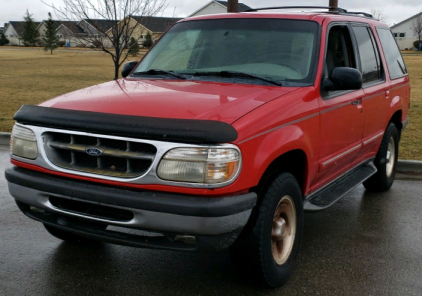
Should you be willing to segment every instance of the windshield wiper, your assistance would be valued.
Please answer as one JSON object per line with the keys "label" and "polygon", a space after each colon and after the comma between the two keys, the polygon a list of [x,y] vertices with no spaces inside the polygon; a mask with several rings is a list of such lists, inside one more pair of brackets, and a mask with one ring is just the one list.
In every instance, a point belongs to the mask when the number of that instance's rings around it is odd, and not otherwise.
{"label": "windshield wiper", "polygon": [[178,78],[181,79],[185,80],[186,78],[185,76],[178,74],[172,71],[169,71],[157,69],[149,69],[151,70],[136,72],[135,72],[131,75],[146,75],[144,74],[150,75],[154,75],[167,74]]}
{"label": "windshield wiper", "polygon": [[217,71],[211,72],[213,71],[209,71],[207,72],[196,72],[192,75],[197,76],[211,76],[232,77],[245,77],[252,78],[267,82],[275,85],[282,86],[282,83],[278,81],[265,77],[247,73],[234,71]]}

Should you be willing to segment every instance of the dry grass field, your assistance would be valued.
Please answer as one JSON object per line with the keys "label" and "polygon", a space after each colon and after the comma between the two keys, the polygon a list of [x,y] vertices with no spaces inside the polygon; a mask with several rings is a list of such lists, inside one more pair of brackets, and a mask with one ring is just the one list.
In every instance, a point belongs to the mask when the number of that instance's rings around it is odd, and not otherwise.
{"label": "dry grass field", "polygon": [[[0,51],[0,131],[5,132],[10,132],[14,122],[12,117],[22,104],[37,104],[46,100],[65,93],[85,87],[108,81],[113,78],[113,65],[109,54],[74,50],[62,51],[56,51],[51,55],[41,50],[25,50],[17,49],[13,50],[3,47]],[[403,135],[400,154],[399,158],[422,160],[422,55],[404,56],[411,79],[412,90],[411,107],[409,117],[409,124]],[[140,57],[130,57],[131,61]]]}
{"label": "dry grass field", "polygon": [[404,132],[401,141],[399,158],[405,159],[422,160],[422,55],[405,55],[404,57],[409,74],[411,83],[411,104],[409,112],[409,123]]}

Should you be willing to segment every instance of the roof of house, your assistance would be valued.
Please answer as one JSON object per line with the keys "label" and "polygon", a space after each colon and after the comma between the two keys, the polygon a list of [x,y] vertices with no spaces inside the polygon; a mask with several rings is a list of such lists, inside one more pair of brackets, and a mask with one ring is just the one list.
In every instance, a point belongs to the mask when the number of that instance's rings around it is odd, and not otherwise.
{"label": "roof of house", "polygon": [[55,21],[55,26],[56,30],[61,26],[63,25],[65,27],[73,33],[76,34],[84,33],[84,29],[80,26],[79,26],[77,21]]}
{"label": "roof of house", "polygon": [[[54,20],[54,26],[55,30],[58,30],[61,25],[62,27],[62,25],[72,32],[73,33],[77,34],[80,33],[84,33],[84,32],[83,28],[78,25],[79,22],[77,21],[66,21]],[[42,23],[46,23],[47,21],[48,20],[43,20],[37,28],[38,29],[41,25]]]}
{"label": "roof of house", "polygon": [[99,31],[105,32],[109,30],[114,24],[115,23],[113,20],[97,19],[84,19],[84,20],[95,28],[97,28],[101,30]]}
{"label": "roof of house", "polygon": [[[242,12],[252,9],[252,8],[242,3],[238,3],[238,12]],[[217,2],[220,4],[225,6],[226,8],[228,5],[228,1],[214,1]]]}
{"label": "roof of house", "polygon": [[391,25],[391,29],[392,29],[408,21],[421,15],[422,15],[422,12],[419,13],[408,18],[398,23],[393,25],[392,27]]}
{"label": "roof of house", "polygon": [[[197,13],[210,5],[210,4],[215,3],[219,4],[222,8],[227,8],[228,4],[228,1],[219,1],[213,0],[211,1],[195,11],[188,16],[193,16],[197,14]],[[252,8],[242,3],[238,3],[238,11],[241,12],[248,11],[246,10],[252,9]]]}
{"label": "roof of house", "polygon": [[136,20],[139,23],[152,32],[156,33],[160,33],[164,32],[171,26],[175,23],[182,19],[180,18],[159,17],[145,16],[133,16],[132,18]]}
{"label": "roof of house", "polygon": [[[18,35],[21,35],[24,29],[24,26],[25,22],[23,21],[10,21],[8,24],[8,26],[12,25]],[[41,22],[34,22],[35,26],[38,27]]]}

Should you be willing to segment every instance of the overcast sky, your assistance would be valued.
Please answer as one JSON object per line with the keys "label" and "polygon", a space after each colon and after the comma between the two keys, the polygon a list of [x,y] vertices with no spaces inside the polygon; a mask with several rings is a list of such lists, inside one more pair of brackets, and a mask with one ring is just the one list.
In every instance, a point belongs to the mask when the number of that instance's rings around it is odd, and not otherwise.
{"label": "overcast sky", "polygon": [[[405,19],[422,11],[422,2],[419,0],[403,0],[399,1],[387,0],[355,0],[351,1],[339,0],[339,6],[352,11],[360,11],[369,12],[373,9],[381,10],[388,20],[388,24],[392,25]],[[36,21],[40,21],[47,18],[47,14],[51,9],[39,0],[0,0],[0,28],[5,23],[9,21],[21,21],[27,9],[32,14]],[[169,16],[184,17],[210,2],[210,0],[167,0],[167,8],[158,16]],[[261,0],[240,0],[239,2],[245,3],[251,7],[286,6],[293,5],[317,5],[326,6],[329,0],[299,1]],[[44,0],[48,3],[53,3],[57,6],[63,5],[62,0]]]}

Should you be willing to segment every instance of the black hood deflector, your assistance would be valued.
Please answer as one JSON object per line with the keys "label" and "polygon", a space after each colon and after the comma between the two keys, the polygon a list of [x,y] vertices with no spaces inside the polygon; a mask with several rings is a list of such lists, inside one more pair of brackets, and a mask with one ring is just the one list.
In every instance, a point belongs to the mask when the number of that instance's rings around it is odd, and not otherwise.
{"label": "black hood deflector", "polygon": [[102,113],[35,106],[31,105],[23,105],[13,118],[19,123],[45,127],[111,135],[124,137],[179,142],[208,144],[217,143],[227,143],[235,141],[238,136],[236,129],[229,124],[223,122],[210,120],[179,119],[133,116],[106,113]]}

